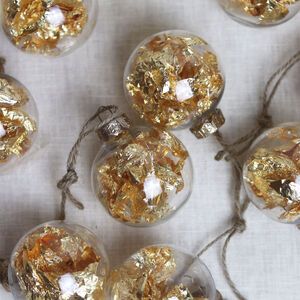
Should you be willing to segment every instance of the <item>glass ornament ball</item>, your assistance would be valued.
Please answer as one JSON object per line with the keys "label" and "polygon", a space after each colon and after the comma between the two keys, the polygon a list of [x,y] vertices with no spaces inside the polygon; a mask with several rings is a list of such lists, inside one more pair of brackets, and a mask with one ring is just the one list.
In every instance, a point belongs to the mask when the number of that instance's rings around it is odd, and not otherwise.
{"label": "glass ornament ball", "polygon": [[165,221],[174,215],[184,204],[188,199],[191,193],[193,178],[193,171],[190,157],[184,145],[172,134],[168,132],[153,128],[141,127],[134,127],[130,126],[127,130],[121,131],[120,135],[104,143],[95,159],[92,170],[92,185],[95,194],[106,209],[113,218],[128,225],[137,226],[151,226]]}
{"label": "glass ornament ball", "polygon": [[2,0],[2,25],[5,33],[14,46],[26,52],[51,56],[59,56],[71,52],[83,44],[91,34],[95,26],[98,15],[98,0],[21,0],[17,1],[13,0]]}
{"label": "glass ornament ball", "polygon": [[34,99],[28,90],[18,81],[12,77],[0,73],[0,169],[1,171],[9,169],[20,162],[31,150],[35,142],[38,129],[38,111]]}
{"label": "glass ornament ball", "polygon": [[15,300],[31,299],[35,300],[44,299],[55,299],[70,300],[75,299],[98,300],[106,300],[105,280],[109,270],[108,261],[105,250],[102,244],[97,240],[96,236],[87,229],[78,225],[72,225],[61,222],[56,221],[40,225],[23,236],[14,249],[11,258],[9,268],[9,284]]}
{"label": "glass ornament ball", "polygon": [[287,123],[269,130],[262,134],[253,145],[243,169],[243,178],[247,194],[254,204],[268,216],[277,221],[290,224],[300,224],[300,123]]}
{"label": "glass ornament ball", "polygon": [[217,56],[208,44],[201,38],[191,33],[183,31],[174,30],[159,33],[147,38],[134,50],[126,66],[124,76],[124,87],[127,99],[132,107],[136,110],[140,117],[153,126],[164,129],[172,129],[184,127],[188,125],[197,117],[202,117],[216,108],[222,96],[225,84],[224,76]]}
{"label": "glass ornament ball", "polygon": [[235,20],[241,23],[252,26],[268,26],[277,25],[285,22],[289,20],[293,17],[299,12],[300,8],[300,2],[297,0],[286,1],[276,0],[268,1],[270,0],[218,0],[222,8]]}
{"label": "glass ornament ball", "polygon": [[137,300],[141,299],[180,300],[217,300],[217,294],[214,281],[208,269],[200,259],[171,246],[165,245],[156,245],[143,248],[128,259],[120,266],[112,271],[108,280],[108,287],[110,291],[110,295],[109,300]]}

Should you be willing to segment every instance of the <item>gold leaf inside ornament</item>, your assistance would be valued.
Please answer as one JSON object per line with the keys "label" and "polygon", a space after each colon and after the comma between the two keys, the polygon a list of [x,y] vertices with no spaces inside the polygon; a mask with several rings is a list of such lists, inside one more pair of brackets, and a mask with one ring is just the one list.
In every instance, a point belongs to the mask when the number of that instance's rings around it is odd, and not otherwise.
{"label": "gold leaf inside ornament", "polygon": [[96,180],[98,195],[101,200],[107,208],[112,216],[122,221],[134,224],[149,223],[154,223],[168,216],[174,209],[170,203],[172,195],[175,195],[183,190],[186,184],[183,175],[183,169],[188,158],[188,154],[181,142],[174,136],[168,132],[152,129],[151,130],[138,132],[136,135],[127,135],[125,140],[117,146],[112,153],[102,159],[97,166],[96,171]]}
{"label": "gold leaf inside ornament", "polygon": [[30,234],[14,255],[14,260],[13,267],[17,277],[19,285],[26,299],[31,300],[71,300],[75,299],[96,300],[104,299],[103,288],[103,279],[98,276],[98,271],[102,258],[96,254],[95,249],[76,234],[72,234],[62,228],[58,228],[48,225]]}
{"label": "gold leaf inside ornament", "polygon": [[4,0],[3,8],[4,12],[4,28],[13,43],[23,50],[45,54],[58,54],[61,50],[61,45],[63,38],[66,41],[78,36],[83,30],[87,22],[88,16],[87,9],[83,0]]}
{"label": "gold leaf inside ornament", "polygon": [[232,6],[242,10],[246,13],[251,16],[257,17],[261,23],[270,24],[281,20],[285,18],[289,13],[289,7],[294,4],[298,2],[298,0],[230,0]]}
{"label": "gold leaf inside ornament", "polygon": [[133,107],[138,111],[139,115],[151,124],[161,128],[172,128],[187,124],[190,120],[196,116],[200,116],[216,106],[224,87],[224,81],[216,55],[210,50],[206,42],[200,38],[186,34],[166,34],[157,35],[144,45],[137,49],[132,59],[129,63],[128,72],[126,76],[126,87],[133,103]]}
{"label": "gold leaf inside ornament", "polygon": [[173,250],[171,248],[162,246],[153,246],[142,249],[128,260],[119,268],[113,271],[110,277],[111,290],[113,299],[118,300],[187,300],[208,300],[198,291],[192,293],[187,287],[182,284],[176,284],[174,285],[172,276],[176,273],[177,267],[176,261]]}
{"label": "gold leaf inside ornament", "polygon": [[34,135],[37,130],[37,126],[36,122],[27,112],[27,104],[29,106],[30,96],[27,90],[19,83],[14,79],[3,74],[0,78],[0,163],[6,163],[14,157],[21,157],[27,152],[32,145]]}
{"label": "gold leaf inside ornament", "polygon": [[28,96],[25,90],[12,81],[5,78],[0,78],[0,107],[4,107],[8,108],[15,107],[19,107],[25,105],[29,100]]}
{"label": "gold leaf inside ornament", "polygon": [[0,108],[0,161],[5,162],[14,155],[19,156],[23,155],[31,146],[31,142],[30,138],[32,134],[36,131],[36,124],[26,113],[16,109],[12,110],[5,108]]}
{"label": "gold leaf inside ornament", "polygon": [[289,222],[293,222],[300,217],[300,145],[299,132],[297,127],[287,126],[273,129],[267,134],[266,139],[262,141],[260,146],[256,148],[249,158],[246,163],[244,176],[246,181],[250,186],[253,193],[263,202],[266,209],[275,209],[280,208],[281,212],[278,219]]}

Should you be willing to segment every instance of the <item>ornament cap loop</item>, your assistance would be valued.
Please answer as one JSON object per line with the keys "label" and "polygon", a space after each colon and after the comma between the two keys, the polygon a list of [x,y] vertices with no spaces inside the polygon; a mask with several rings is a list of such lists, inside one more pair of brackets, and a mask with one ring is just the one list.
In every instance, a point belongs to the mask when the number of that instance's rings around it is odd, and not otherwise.
{"label": "ornament cap loop", "polygon": [[217,132],[221,126],[223,126],[225,122],[225,118],[221,110],[217,108],[213,111],[209,113],[202,118],[199,118],[195,123],[191,129],[191,131],[198,139],[202,139],[207,137]]}
{"label": "ornament cap loop", "polygon": [[129,119],[126,114],[124,114],[108,119],[104,124],[101,124],[97,129],[96,127],[96,132],[99,138],[104,141],[107,142],[113,142],[119,139],[120,135],[125,132],[129,130],[131,127],[131,123]]}

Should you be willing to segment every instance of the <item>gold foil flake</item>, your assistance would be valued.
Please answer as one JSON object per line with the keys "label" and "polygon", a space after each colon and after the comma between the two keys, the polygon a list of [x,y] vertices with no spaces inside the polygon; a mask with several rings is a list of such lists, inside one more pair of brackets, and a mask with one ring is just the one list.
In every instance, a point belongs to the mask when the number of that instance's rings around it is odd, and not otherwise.
{"label": "gold foil flake", "polygon": [[297,130],[297,128],[292,126],[289,126],[285,127],[278,127],[273,129],[268,132],[267,133],[268,138],[275,140],[280,140],[285,141],[284,145],[286,145],[286,142],[299,138]]}
{"label": "gold foil flake", "polygon": [[113,299],[118,300],[201,300],[208,300],[199,295],[195,296],[182,284],[180,284],[173,286],[174,278],[177,270],[177,266],[173,251],[170,247],[162,247],[154,246],[145,248],[134,255],[119,268],[112,272],[110,280],[112,295]]}
{"label": "gold foil flake", "polygon": [[193,297],[187,288],[182,285],[178,286],[176,286],[169,292],[168,293],[163,299],[164,300],[174,300],[172,299],[181,300],[192,300],[193,298]]}
{"label": "gold foil flake", "polygon": [[19,248],[14,257],[13,267],[17,277],[19,285],[26,299],[31,300],[69,300],[74,299],[97,300],[103,299],[103,280],[97,276],[97,271],[102,258],[97,255],[92,247],[86,243],[78,236],[71,234],[64,229],[50,226],[46,226],[30,234]]}
{"label": "gold foil flake", "polygon": [[7,108],[23,106],[27,103],[29,99],[27,94],[25,90],[24,89],[13,82],[5,78],[0,78],[0,107],[7,107]]}
{"label": "gold foil flake", "polygon": [[164,300],[208,300],[208,299],[203,297],[193,296],[191,292],[190,292],[188,288],[181,284],[181,285],[176,286],[170,291],[168,293],[163,299]]}
{"label": "gold foil flake", "polygon": [[167,216],[173,208],[169,200],[171,193],[179,193],[184,189],[185,185],[182,173],[188,154],[184,147],[178,139],[171,134],[166,132],[154,129],[144,132],[140,132],[134,137],[129,135],[125,143],[121,143],[113,154],[105,158],[100,164],[97,169],[97,180],[99,197],[108,209],[112,216],[120,220],[134,224],[143,223],[153,223]]}
{"label": "gold foil flake", "polygon": [[37,129],[35,120],[32,119],[25,111],[25,105],[29,102],[30,98],[28,93],[24,87],[23,87],[13,79],[5,76],[0,77],[0,163],[6,162],[14,156],[22,156],[31,146],[32,138]]}
{"label": "gold foil flake", "polygon": [[162,299],[166,289],[166,282],[175,271],[176,267],[175,260],[171,249],[167,247],[148,247],[135,254],[118,269],[112,272],[110,280],[112,287],[113,298],[116,300],[135,300]]}
{"label": "gold foil flake", "polygon": [[268,24],[269,23],[273,23],[281,20],[285,18],[289,13],[289,6],[294,4],[299,0],[231,0],[232,3],[238,7],[240,7],[243,11],[252,16],[258,17],[260,22]]}
{"label": "gold foil flake", "polygon": [[266,209],[282,208],[283,212],[280,216],[281,220],[292,221],[296,219],[300,216],[300,176],[299,161],[300,149],[299,145],[294,145],[292,148],[284,150],[282,146],[270,150],[263,148],[259,148],[251,155],[246,164],[246,180],[257,197],[263,201]]}
{"label": "gold foil flake", "polygon": [[84,4],[83,0],[4,0],[3,11],[4,9],[4,27],[9,36],[14,44],[24,50],[46,54],[57,54],[61,51],[60,42],[65,38],[77,37],[82,31],[87,22],[87,9]]}
{"label": "gold foil flake", "polygon": [[26,113],[16,109],[9,109],[0,107],[0,162],[4,162],[11,158],[13,155],[20,156],[24,154],[31,146],[31,138],[32,134],[36,131],[36,124]]}
{"label": "gold foil flake", "polygon": [[177,36],[169,34],[165,34],[155,37],[139,49],[130,64],[129,69],[129,73],[126,79],[126,87],[132,99],[134,108],[138,111],[140,115],[150,123],[160,128],[173,128],[186,124],[196,115],[202,115],[216,105],[223,90],[224,86],[224,80],[221,73],[217,57],[208,48],[207,43],[198,37],[190,36]]}

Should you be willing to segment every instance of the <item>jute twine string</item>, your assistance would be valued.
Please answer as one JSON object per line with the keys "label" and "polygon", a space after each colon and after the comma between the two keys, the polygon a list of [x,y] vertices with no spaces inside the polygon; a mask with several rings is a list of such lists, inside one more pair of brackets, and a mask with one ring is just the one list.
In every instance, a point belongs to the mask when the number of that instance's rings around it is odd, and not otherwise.
{"label": "jute twine string", "polygon": [[300,60],[300,51],[299,51],[294,55],[271,76],[266,85],[262,97],[262,110],[257,120],[257,125],[244,136],[238,139],[231,144],[227,143],[220,132],[215,133],[216,139],[223,149],[216,155],[215,159],[219,161],[223,159],[232,163],[235,183],[233,201],[234,207],[232,224],[229,228],[219,235],[204,247],[198,254],[198,257],[202,255],[216,243],[222,239],[225,238],[221,253],[222,267],[225,278],[231,289],[239,300],[246,300],[246,297],[239,291],[231,277],[228,269],[227,258],[228,246],[233,236],[237,233],[243,233],[246,229],[246,222],[244,215],[249,205],[249,200],[247,197],[243,199],[241,194],[242,190],[242,166],[241,157],[249,148],[262,132],[273,126],[272,116],[269,113],[269,108],[280,85],[287,74]]}
{"label": "jute twine string", "polygon": [[[84,209],[84,205],[74,197],[69,188],[74,184],[78,182],[78,175],[76,169],[77,158],[79,153],[80,146],[84,139],[96,130],[103,123],[107,122],[108,118],[106,116],[103,120],[102,114],[109,112],[113,116],[117,111],[117,107],[112,105],[110,106],[100,106],[97,111],[83,126],[80,133],[78,138],[71,150],[68,157],[67,164],[67,171],[63,178],[58,182],[57,186],[61,191],[61,204],[59,220],[65,220],[66,216],[66,201],[68,200],[72,203],[79,209]],[[92,125],[95,120],[98,120],[97,124],[93,126]]]}
{"label": "jute twine string", "polygon": [[3,73],[4,73],[5,69],[4,71],[5,59],[1,57],[0,58],[0,74]]}

